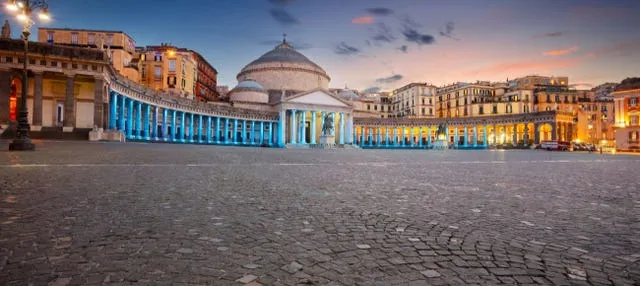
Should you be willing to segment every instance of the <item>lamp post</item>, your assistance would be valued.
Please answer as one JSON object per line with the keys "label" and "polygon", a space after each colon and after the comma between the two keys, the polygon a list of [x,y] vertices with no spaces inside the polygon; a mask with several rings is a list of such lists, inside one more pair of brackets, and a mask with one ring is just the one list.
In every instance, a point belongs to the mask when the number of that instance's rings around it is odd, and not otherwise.
{"label": "lamp post", "polygon": [[32,143],[29,135],[30,127],[28,120],[27,98],[28,84],[28,41],[31,26],[35,23],[31,18],[31,13],[36,10],[40,10],[38,16],[41,20],[45,21],[49,20],[48,5],[45,0],[8,0],[5,5],[7,10],[17,13],[17,19],[23,26],[22,38],[24,42],[23,75],[22,86],[22,95],[20,103],[19,115],[16,136],[13,141],[9,146],[9,150],[21,151],[28,150],[35,150],[35,145]]}

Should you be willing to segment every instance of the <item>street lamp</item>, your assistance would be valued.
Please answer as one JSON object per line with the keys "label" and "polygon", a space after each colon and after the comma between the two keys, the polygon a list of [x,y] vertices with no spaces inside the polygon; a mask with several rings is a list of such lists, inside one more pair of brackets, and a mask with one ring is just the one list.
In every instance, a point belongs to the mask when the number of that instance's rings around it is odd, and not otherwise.
{"label": "street lamp", "polygon": [[7,10],[17,14],[16,17],[23,26],[22,38],[24,41],[23,78],[22,83],[22,95],[20,103],[19,115],[16,136],[13,141],[9,146],[9,149],[18,151],[29,150],[35,150],[35,145],[32,143],[29,135],[30,127],[28,120],[27,100],[28,82],[28,38],[30,34],[30,28],[35,22],[31,19],[31,15],[35,10],[39,10],[38,17],[41,21],[48,21],[50,18],[48,11],[48,5],[45,0],[8,0],[5,4]]}

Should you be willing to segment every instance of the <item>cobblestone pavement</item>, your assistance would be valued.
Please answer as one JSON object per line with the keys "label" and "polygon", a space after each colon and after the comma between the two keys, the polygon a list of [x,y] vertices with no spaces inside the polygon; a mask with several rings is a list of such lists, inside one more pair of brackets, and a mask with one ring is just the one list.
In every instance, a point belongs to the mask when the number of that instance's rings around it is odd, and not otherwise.
{"label": "cobblestone pavement", "polygon": [[0,285],[150,284],[155,285],[349,285],[640,285],[640,158],[636,156],[515,151],[290,150],[159,144],[132,144],[73,142],[39,142],[37,152],[19,153],[0,151]]}

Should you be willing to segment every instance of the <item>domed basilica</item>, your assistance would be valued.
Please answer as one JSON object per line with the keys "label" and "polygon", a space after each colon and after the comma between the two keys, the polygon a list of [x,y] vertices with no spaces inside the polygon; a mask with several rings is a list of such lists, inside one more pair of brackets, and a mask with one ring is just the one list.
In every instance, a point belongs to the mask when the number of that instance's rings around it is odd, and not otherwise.
{"label": "domed basilica", "polygon": [[[229,93],[229,101],[236,107],[258,110],[279,112],[282,121],[280,125],[286,127],[278,130],[281,141],[291,145],[331,143],[344,144],[351,144],[353,128],[353,94],[335,95],[328,90],[330,77],[321,67],[296,50],[284,40],[279,45],[244,67],[237,75],[238,84]],[[326,120],[333,123],[333,129],[326,134],[322,134],[322,128]],[[327,138],[336,142],[326,142]]]}

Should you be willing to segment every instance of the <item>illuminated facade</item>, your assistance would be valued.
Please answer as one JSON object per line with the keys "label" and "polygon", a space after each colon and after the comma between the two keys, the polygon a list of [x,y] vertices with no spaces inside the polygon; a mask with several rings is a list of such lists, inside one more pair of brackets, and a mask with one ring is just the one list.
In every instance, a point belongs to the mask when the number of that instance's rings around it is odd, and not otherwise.
{"label": "illuminated facade", "polygon": [[640,106],[638,101],[640,100],[640,78],[632,78],[623,80],[612,94],[614,98],[614,105],[616,110],[615,117],[615,130],[616,148],[620,150],[631,151],[640,151]]}
{"label": "illuminated facade", "polygon": [[196,59],[192,51],[164,44],[159,46],[148,46],[142,49],[138,49],[140,76],[139,82],[147,87],[166,92],[190,99],[195,99],[195,94],[198,71]]}
{"label": "illuminated facade", "polygon": [[394,117],[399,118],[403,117],[416,118],[433,118],[437,115],[435,110],[436,102],[436,87],[425,83],[411,83],[393,91],[391,95],[391,106],[390,117]]}
{"label": "illuminated facade", "polygon": [[[402,110],[393,110],[393,95],[361,96],[350,90],[332,91],[326,90],[330,77],[317,65],[284,41],[277,46],[243,68],[238,75],[238,84],[228,92],[228,102],[199,102],[185,98],[164,85],[171,82],[171,72],[182,73],[182,66],[196,74],[196,65],[188,52],[165,46],[147,50],[139,63],[142,73],[148,76],[150,67],[161,67],[159,80],[153,75],[144,79],[159,84],[152,88],[128,79],[114,67],[105,50],[93,48],[70,47],[40,43],[30,46],[30,87],[27,95],[33,134],[37,137],[47,132],[82,134],[94,140],[125,140],[283,147],[317,147],[328,136],[334,138],[336,147],[359,146],[366,148],[403,148],[430,149],[434,140],[436,126],[447,124],[446,136],[454,148],[487,148],[493,145],[526,146],[546,140],[570,140],[575,123],[573,114],[561,110],[482,114],[473,108],[473,104],[511,104],[529,103],[531,94],[524,91],[494,91],[501,86],[480,84],[462,85],[450,90],[441,90],[437,95],[450,95],[441,103],[450,102],[448,108],[439,109],[450,117],[426,116],[383,117]],[[18,79],[22,41],[0,39],[0,86],[5,87],[0,90],[0,126],[6,130],[11,124],[12,82]],[[408,103],[413,97],[415,106],[409,105],[410,111],[418,110],[421,98],[436,97],[426,92],[434,89],[425,85],[425,90],[416,89],[416,94],[409,93],[401,100]],[[333,130],[325,135],[321,130],[327,117],[333,120]],[[182,85],[177,77],[178,90],[185,91],[196,83],[195,79]],[[379,111],[367,109],[367,101],[385,107]],[[176,63],[175,69],[169,67],[171,58],[184,60],[185,64]],[[453,109],[477,116],[451,116]],[[450,103],[467,98],[468,103],[456,106]],[[422,83],[405,89],[423,88]],[[525,107],[512,107],[519,111]]]}

